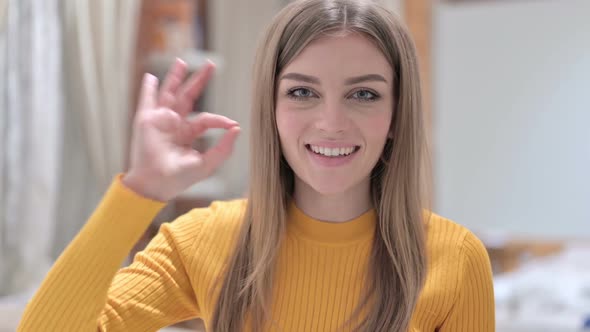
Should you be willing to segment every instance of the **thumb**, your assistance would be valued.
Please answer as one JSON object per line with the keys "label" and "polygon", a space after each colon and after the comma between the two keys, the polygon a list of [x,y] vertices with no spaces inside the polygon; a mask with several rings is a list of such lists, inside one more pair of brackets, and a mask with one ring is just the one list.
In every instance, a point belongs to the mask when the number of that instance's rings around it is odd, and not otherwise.
{"label": "thumb", "polygon": [[238,126],[234,126],[226,131],[223,136],[217,144],[213,147],[206,151],[203,155],[203,162],[206,170],[209,174],[215,171],[231,154],[233,150],[234,144],[240,132],[240,128]]}

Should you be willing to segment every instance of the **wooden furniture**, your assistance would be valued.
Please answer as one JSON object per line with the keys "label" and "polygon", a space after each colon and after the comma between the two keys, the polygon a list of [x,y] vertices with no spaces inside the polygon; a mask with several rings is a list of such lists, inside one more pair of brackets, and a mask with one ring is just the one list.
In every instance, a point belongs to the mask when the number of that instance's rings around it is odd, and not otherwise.
{"label": "wooden furniture", "polygon": [[514,239],[500,245],[485,244],[491,261],[494,274],[498,274],[515,271],[524,263],[532,259],[554,255],[560,253],[564,248],[564,242],[558,241],[548,241],[529,239],[531,240],[519,239]]}

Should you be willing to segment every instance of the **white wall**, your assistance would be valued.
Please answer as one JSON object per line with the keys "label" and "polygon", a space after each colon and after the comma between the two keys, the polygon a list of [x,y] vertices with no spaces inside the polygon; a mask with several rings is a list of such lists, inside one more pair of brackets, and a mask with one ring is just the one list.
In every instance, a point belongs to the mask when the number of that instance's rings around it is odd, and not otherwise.
{"label": "white wall", "polygon": [[434,76],[433,80],[434,102],[436,211],[477,231],[507,232],[511,234],[556,237],[590,238],[590,0],[539,0],[535,1],[503,1],[456,5],[440,3],[434,9]]}

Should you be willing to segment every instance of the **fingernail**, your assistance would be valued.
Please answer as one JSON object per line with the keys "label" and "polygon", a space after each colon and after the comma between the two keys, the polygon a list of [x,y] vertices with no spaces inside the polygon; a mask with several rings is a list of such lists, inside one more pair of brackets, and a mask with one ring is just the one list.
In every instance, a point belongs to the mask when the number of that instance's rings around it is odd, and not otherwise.
{"label": "fingernail", "polygon": [[144,78],[143,78],[145,82],[153,83],[154,82],[156,78],[155,76],[151,74],[146,72],[144,75]]}

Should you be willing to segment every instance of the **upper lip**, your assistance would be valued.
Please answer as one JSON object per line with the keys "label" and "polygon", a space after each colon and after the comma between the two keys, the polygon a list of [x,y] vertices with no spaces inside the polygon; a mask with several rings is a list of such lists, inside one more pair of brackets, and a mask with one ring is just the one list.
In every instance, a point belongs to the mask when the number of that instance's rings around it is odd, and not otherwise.
{"label": "upper lip", "polygon": [[328,141],[315,141],[313,142],[308,142],[304,145],[306,145],[331,148],[352,148],[361,146],[358,144],[348,142]]}

